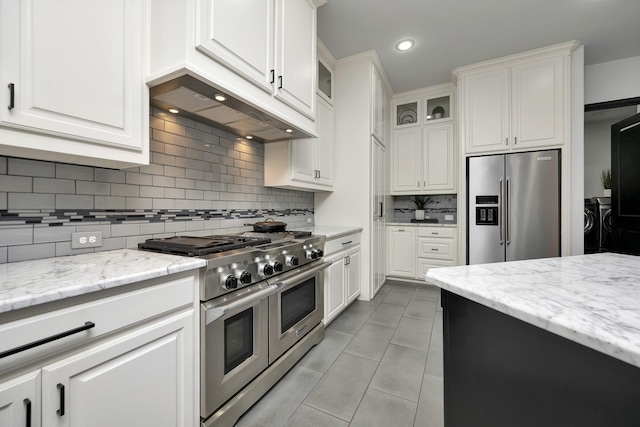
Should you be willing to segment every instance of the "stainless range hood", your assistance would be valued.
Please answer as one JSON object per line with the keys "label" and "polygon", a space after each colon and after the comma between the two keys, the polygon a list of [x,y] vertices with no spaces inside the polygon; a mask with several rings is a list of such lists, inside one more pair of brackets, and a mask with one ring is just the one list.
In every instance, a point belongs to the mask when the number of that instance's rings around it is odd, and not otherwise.
{"label": "stainless range hood", "polygon": [[[250,135],[253,140],[260,142],[272,142],[293,139],[307,138],[313,136],[282,121],[274,116],[257,109],[234,97],[227,92],[216,88],[189,75],[185,75],[175,79],[150,88],[150,97],[151,105],[167,110],[174,108],[178,110],[180,115],[198,121],[202,122],[244,138]],[[223,102],[218,102],[213,98],[218,95],[222,95],[227,99]]]}

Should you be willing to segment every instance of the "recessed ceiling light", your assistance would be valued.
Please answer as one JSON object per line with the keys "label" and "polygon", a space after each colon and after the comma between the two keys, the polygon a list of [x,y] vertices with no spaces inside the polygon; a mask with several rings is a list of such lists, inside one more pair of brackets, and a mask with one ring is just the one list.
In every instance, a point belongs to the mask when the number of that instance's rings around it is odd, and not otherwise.
{"label": "recessed ceiling light", "polygon": [[180,111],[178,109],[174,108],[169,108],[168,111],[174,114],[178,114]]}
{"label": "recessed ceiling light", "polygon": [[285,132],[289,133],[293,133],[293,130],[289,128],[288,128],[284,130],[286,131]]}
{"label": "recessed ceiling light", "polygon": [[412,48],[415,44],[414,40],[408,39],[404,39],[406,40],[399,41],[396,45],[396,49],[402,51],[406,51]]}
{"label": "recessed ceiling light", "polygon": [[221,94],[216,94],[214,97],[215,100],[221,102],[222,102],[226,101],[227,97]]}
{"label": "recessed ceiling light", "polygon": [[253,136],[252,135],[248,135],[244,137],[249,140],[253,139]]}
{"label": "recessed ceiling light", "polygon": [[211,144],[207,143],[205,143],[204,146],[207,147],[211,147]]}

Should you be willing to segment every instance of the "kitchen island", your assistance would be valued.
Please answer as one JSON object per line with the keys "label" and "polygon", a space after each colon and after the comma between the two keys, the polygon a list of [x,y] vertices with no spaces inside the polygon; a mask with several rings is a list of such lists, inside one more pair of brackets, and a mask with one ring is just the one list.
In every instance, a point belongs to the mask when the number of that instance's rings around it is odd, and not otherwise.
{"label": "kitchen island", "polygon": [[444,378],[445,426],[640,426],[640,257],[616,254],[589,255],[434,269],[427,272],[427,281],[442,288],[444,332]]}

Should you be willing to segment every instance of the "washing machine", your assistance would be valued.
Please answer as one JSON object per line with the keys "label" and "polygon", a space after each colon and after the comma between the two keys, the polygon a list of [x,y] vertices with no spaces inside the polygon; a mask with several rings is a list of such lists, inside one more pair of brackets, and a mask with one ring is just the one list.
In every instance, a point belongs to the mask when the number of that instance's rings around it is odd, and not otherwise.
{"label": "washing machine", "polygon": [[611,197],[596,197],[594,199],[596,203],[596,216],[598,231],[598,252],[606,252],[610,251],[612,247],[611,244],[612,219],[611,212]]}
{"label": "washing machine", "polygon": [[598,252],[598,234],[599,229],[597,221],[597,205],[594,199],[585,199],[584,204],[584,253],[586,254]]}

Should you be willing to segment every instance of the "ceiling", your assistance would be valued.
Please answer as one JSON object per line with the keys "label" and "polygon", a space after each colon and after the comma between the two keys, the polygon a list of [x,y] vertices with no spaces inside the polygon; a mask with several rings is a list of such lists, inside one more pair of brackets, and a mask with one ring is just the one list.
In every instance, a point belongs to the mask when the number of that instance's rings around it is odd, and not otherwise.
{"label": "ceiling", "polygon": [[[572,40],[581,40],[585,47],[585,66],[640,55],[640,0],[392,0],[330,0],[318,9],[318,36],[337,59],[372,49],[376,50],[395,93],[426,87],[451,81],[451,71],[456,67]],[[412,50],[405,52],[395,51],[394,44],[404,38],[412,38],[417,43]]]}

